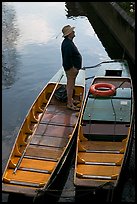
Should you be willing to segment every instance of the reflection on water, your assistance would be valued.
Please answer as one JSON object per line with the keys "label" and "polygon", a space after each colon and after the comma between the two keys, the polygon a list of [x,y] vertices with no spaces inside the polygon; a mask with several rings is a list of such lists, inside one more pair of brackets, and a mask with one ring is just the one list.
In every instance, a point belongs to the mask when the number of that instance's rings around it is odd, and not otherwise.
{"label": "reflection on water", "polygon": [[8,5],[4,3],[2,3],[2,84],[3,88],[7,88],[11,86],[14,83],[16,75],[17,69],[16,71],[17,61],[16,45],[18,34],[18,30],[15,26],[16,19],[16,15],[15,11],[12,7],[11,5]]}
{"label": "reflection on water", "polygon": [[17,47],[19,50],[23,50],[25,46],[29,45],[27,44],[33,45],[35,44],[40,45],[44,45],[44,46],[52,40],[55,40],[56,37],[60,31],[59,27],[62,27],[62,18],[64,14],[64,3],[60,2],[14,2],[10,4],[12,4],[16,10],[18,21],[18,26],[21,32],[21,34],[18,41]]}

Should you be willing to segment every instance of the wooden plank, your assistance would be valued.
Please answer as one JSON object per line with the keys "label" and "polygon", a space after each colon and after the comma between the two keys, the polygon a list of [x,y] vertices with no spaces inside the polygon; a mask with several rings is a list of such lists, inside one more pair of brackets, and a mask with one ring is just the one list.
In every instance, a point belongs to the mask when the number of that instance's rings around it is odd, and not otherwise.
{"label": "wooden plank", "polygon": [[56,149],[52,150],[54,149],[49,149],[39,146],[41,147],[36,146],[32,146],[30,145],[27,149],[25,156],[32,156],[32,157],[34,156],[36,158],[40,157],[41,158],[47,158],[54,159],[58,159],[63,151],[64,150]]}
{"label": "wooden plank", "polygon": [[98,176],[111,177],[111,176],[119,174],[121,168],[119,167],[121,166],[108,166],[94,165],[90,165],[78,164],[77,167],[76,171],[78,174],[89,175]]}
{"label": "wooden plank", "polygon": [[[33,169],[46,170],[50,172],[55,168],[56,164],[56,162],[50,161],[46,161],[31,159],[23,158],[21,164],[20,163],[20,168],[28,168]],[[14,157],[12,160],[13,163],[16,164],[17,164],[17,163],[19,159],[19,157]]]}
{"label": "wooden plank", "polygon": [[66,134],[66,138],[60,138],[44,136],[34,135],[36,136],[32,139],[31,144],[41,145],[44,146],[54,147],[61,148],[65,147],[68,141],[67,135]]}
{"label": "wooden plank", "polygon": [[118,174],[109,176],[101,175],[90,175],[92,174],[88,175],[90,174],[86,175],[88,174],[83,174],[77,173],[77,175],[76,173],[77,177],[89,179],[106,179],[113,180],[117,178],[118,176]]}
{"label": "wooden plank", "polygon": [[97,151],[118,151],[118,152],[125,148],[125,142],[109,142],[105,141],[107,142],[99,141],[83,141],[79,143],[81,144],[80,145],[84,148],[89,151],[91,150],[94,151],[94,150]]}
{"label": "wooden plank", "polygon": [[93,153],[79,152],[78,154],[79,158],[84,160],[86,162],[91,162],[106,163],[116,163],[122,160],[123,156],[123,154],[116,154],[100,153]]}
{"label": "wooden plank", "polygon": [[75,124],[77,120],[77,117],[74,115],[70,114],[66,114],[64,109],[64,113],[56,112],[58,113],[48,113],[44,115],[43,116],[43,117],[40,123],[53,124],[61,126],[61,125],[74,127]]}
{"label": "wooden plank", "polygon": [[125,124],[107,124],[103,123],[99,124],[100,123],[95,124],[91,123],[92,124],[85,124],[87,125],[83,126],[83,130],[84,134],[91,134],[95,135],[93,134],[102,135],[111,135],[113,136],[114,134],[114,137],[119,137],[119,135],[122,135],[127,136],[128,132],[129,125]]}
{"label": "wooden plank", "polygon": [[48,135],[46,136],[58,137],[62,137],[67,138],[67,135],[71,134],[73,130],[73,127],[64,126],[60,126],[59,124],[59,126],[54,124],[53,125],[49,124],[39,124],[39,125],[35,133],[33,138],[34,138],[36,134],[36,138],[38,136],[44,137],[42,136]]}
{"label": "wooden plank", "polygon": [[13,169],[8,169],[4,178],[4,182],[9,183],[13,181],[16,182],[21,182],[19,183],[24,182],[25,184],[25,182],[29,184],[27,185],[33,186],[33,184],[39,184],[37,185],[41,184],[41,185],[47,182],[50,176],[50,174],[40,173],[27,171],[23,171],[18,169],[16,172],[16,174],[13,173]]}

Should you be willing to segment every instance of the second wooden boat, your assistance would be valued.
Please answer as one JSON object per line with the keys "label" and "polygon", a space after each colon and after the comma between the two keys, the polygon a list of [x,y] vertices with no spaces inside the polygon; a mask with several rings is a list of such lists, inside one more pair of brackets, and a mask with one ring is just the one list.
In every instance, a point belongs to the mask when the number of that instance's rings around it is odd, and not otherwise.
{"label": "second wooden boat", "polygon": [[[2,192],[4,193],[25,195],[34,199],[34,200],[44,194],[44,192],[53,187],[56,180],[66,160],[76,136],[75,137],[75,133],[80,115],[80,110],[79,112],[70,110],[66,107],[66,103],[58,100],[55,96],[56,90],[62,86],[62,85],[66,86],[66,77],[62,67],[55,75],[47,84],[44,88],[40,93],[32,105],[26,117],[23,122],[16,139],[3,174],[2,181]],[[84,98],[85,90],[85,70],[80,70],[76,80],[75,92],[74,99],[80,101],[80,109],[82,106],[82,102]]]}
{"label": "second wooden boat", "polygon": [[76,189],[76,199],[82,200],[82,191],[84,200],[88,199],[93,200],[98,192],[103,192],[101,197],[97,195],[99,200],[100,198],[103,202],[104,191],[107,196],[107,201],[112,201],[115,189],[118,189],[119,184],[122,177],[123,171],[128,163],[127,163],[130,151],[131,152],[134,129],[134,101],[133,86],[128,65],[126,61],[111,61],[101,63],[97,68],[98,70],[87,92],[79,124],[78,131],[76,154],[74,177],[74,182]]}

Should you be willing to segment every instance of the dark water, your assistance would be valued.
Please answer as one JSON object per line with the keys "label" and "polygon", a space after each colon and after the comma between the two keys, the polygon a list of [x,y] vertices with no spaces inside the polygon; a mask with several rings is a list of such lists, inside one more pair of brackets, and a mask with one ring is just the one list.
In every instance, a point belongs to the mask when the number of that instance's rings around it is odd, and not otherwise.
{"label": "dark water", "polygon": [[[83,66],[92,66],[102,61],[109,60],[115,58],[121,58],[122,54],[122,50],[118,55],[117,48],[117,43],[113,44],[113,52],[106,40],[101,41],[100,35],[98,32],[97,26],[95,27],[96,22],[93,16],[89,16],[90,11],[86,8],[76,3],[54,2],[3,2],[2,5],[2,171],[3,171],[20,126],[23,122],[24,118],[35,98],[48,81],[62,65],[60,47],[62,40],[63,40],[61,30],[63,26],[69,24],[76,27],[75,29],[76,35],[74,41],[83,57]],[[134,151],[132,151],[129,173],[124,187],[122,200],[130,202],[134,201],[135,196],[134,181]],[[74,197],[75,193],[73,183],[73,160],[72,162],[70,172],[59,202],[74,202]],[[96,70],[97,69],[87,70],[86,76],[91,76],[95,74]],[[7,202],[7,196],[3,195],[2,200]],[[108,39],[113,38],[110,34]]]}

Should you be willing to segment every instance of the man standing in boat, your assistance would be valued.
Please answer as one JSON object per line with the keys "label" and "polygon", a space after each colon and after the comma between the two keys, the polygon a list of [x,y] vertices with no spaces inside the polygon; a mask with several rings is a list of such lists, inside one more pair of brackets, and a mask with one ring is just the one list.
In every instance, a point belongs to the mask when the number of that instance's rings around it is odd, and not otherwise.
{"label": "man standing in boat", "polygon": [[63,67],[65,71],[67,79],[67,87],[66,85],[67,93],[67,107],[70,109],[75,110],[79,110],[79,109],[76,105],[77,101],[73,100],[73,92],[75,85],[75,81],[80,69],[81,69],[82,65],[82,57],[76,46],[73,41],[74,36],[75,38],[75,33],[74,28],[76,27],[72,27],[69,25],[67,25],[62,28],[62,31],[64,39],[61,45],[61,47]]}

